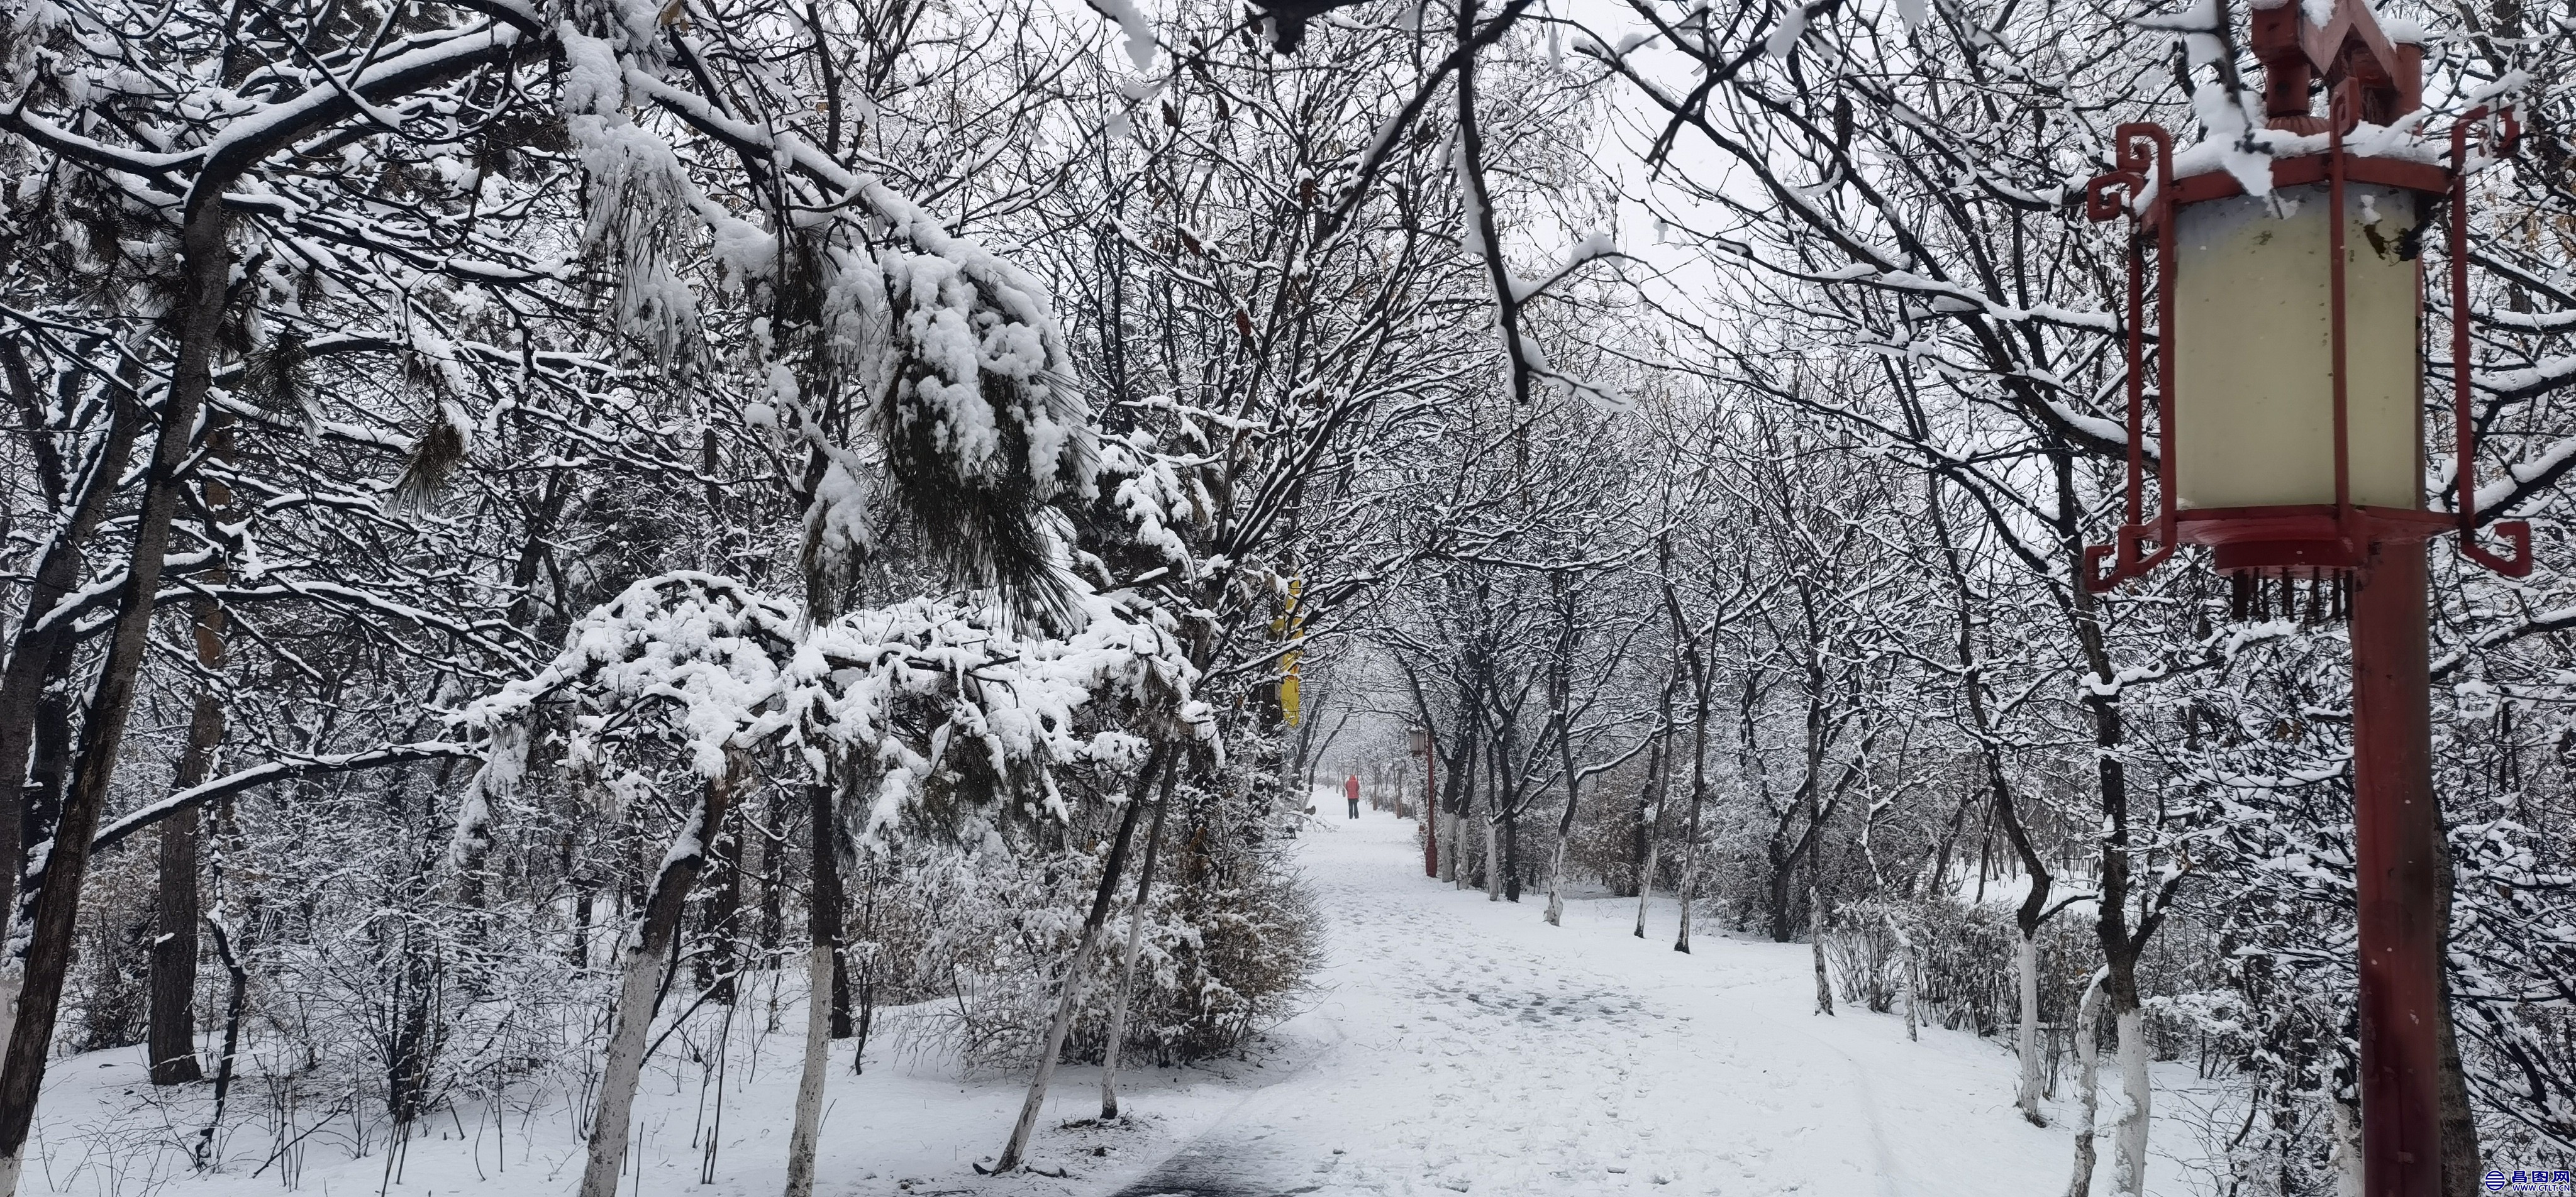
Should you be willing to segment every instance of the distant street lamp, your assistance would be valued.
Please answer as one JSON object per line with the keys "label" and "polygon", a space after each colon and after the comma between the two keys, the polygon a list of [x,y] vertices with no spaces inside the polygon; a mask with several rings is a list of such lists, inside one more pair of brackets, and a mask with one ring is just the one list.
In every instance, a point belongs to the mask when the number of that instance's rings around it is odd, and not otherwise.
{"label": "distant street lamp", "polygon": [[[2090,181],[2087,208],[2092,220],[2128,219],[2127,368],[2128,486],[2126,520],[2112,545],[2087,548],[2086,585],[2099,592],[2151,571],[2184,542],[2211,547],[2215,569],[2231,578],[2237,615],[2349,616],[2353,664],[2363,1158],[2368,1197],[2437,1197],[2442,1183],[2436,1083],[2443,931],[2437,920],[2442,835],[2430,770],[2425,539],[2457,529],[2464,555],[2505,576],[2530,571],[2530,528],[2519,520],[2495,525],[2514,545],[2510,558],[2478,546],[2468,327],[2467,210],[2471,149],[2509,154],[2516,129],[2509,111],[2473,110],[2452,129],[2447,165],[2429,165],[2404,134],[2383,134],[2359,149],[2346,141],[2362,121],[2385,127],[2421,106],[2420,49],[2390,41],[2365,3],[2337,0],[2322,27],[2297,3],[2254,8],[2252,45],[2265,70],[2269,127],[2302,136],[2315,148],[2271,160],[2271,195],[2250,197],[2227,170],[2175,175],[2171,136],[2154,123],[2117,128],[2118,169]],[[2448,207],[2456,510],[2429,511],[2423,502],[2422,269],[2417,252],[2429,212]],[[2147,375],[2156,378],[2155,514],[2147,516]],[[2311,81],[2322,75],[2328,117],[2310,114]],[[2150,289],[2158,336],[2147,339]]]}
{"label": "distant street lamp", "polygon": [[1424,847],[1426,876],[1436,879],[1438,875],[1436,768],[1430,733],[1426,727],[1415,727],[1408,730],[1408,749],[1411,754],[1422,758],[1425,765],[1426,785],[1423,804]]}

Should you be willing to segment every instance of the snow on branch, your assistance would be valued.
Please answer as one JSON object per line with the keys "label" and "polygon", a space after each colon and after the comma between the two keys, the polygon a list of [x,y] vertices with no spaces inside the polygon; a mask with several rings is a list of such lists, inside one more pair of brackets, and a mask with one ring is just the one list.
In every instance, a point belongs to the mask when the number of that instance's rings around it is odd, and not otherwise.
{"label": "snow on branch", "polygon": [[820,776],[836,761],[856,763],[878,780],[863,833],[874,836],[896,825],[933,784],[964,781],[987,785],[997,799],[1030,795],[1050,818],[1072,814],[1055,788],[1054,769],[1075,764],[1135,769],[1153,742],[1212,736],[1212,716],[1192,694],[1197,675],[1178,636],[1099,595],[1083,592],[1081,630],[1060,638],[1023,634],[989,595],[915,598],[806,627],[796,606],[720,576],[684,570],[641,581],[575,623],[560,654],[543,669],[451,714],[486,745],[477,794],[503,793],[515,778],[524,744],[514,734],[543,702],[569,695],[581,708],[570,755],[591,763],[646,741],[678,753],[702,777],[724,776],[728,754],[766,747],[798,754]]}

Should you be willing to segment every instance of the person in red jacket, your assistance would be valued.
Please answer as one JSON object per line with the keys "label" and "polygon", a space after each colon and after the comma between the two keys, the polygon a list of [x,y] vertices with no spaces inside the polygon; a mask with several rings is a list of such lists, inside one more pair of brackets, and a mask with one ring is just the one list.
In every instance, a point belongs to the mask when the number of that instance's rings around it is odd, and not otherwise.
{"label": "person in red jacket", "polygon": [[1346,776],[1345,793],[1348,806],[1348,817],[1356,820],[1360,815],[1360,784],[1355,775]]}

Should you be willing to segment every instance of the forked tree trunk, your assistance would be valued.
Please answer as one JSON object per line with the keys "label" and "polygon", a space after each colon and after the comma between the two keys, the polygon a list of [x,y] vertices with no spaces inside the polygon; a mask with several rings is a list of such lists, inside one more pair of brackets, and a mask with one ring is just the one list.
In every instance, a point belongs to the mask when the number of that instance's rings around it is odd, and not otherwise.
{"label": "forked tree trunk", "polygon": [[1089,960],[1097,945],[1132,842],[1133,833],[1147,793],[1167,759],[1167,749],[1158,745],[1149,757],[1129,796],[1127,807],[1118,824],[1110,854],[1079,940],[1068,964],[1058,1006],[1041,1049],[1032,1083],[1007,1143],[993,1170],[998,1175],[1019,1169],[1078,1003]]}
{"label": "forked tree trunk", "polygon": [[639,1084],[660,989],[660,974],[675,941],[690,890],[706,863],[707,843],[722,825],[737,779],[729,772],[725,778],[709,781],[702,787],[701,798],[678,833],[655,876],[642,913],[627,936],[620,958],[622,972],[579,1197],[615,1197],[629,1144],[633,1103]]}
{"label": "forked tree trunk", "polygon": [[[1644,806],[1640,821],[1643,831],[1644,841],[1637,887],[1638,905],[1633,933],[1636,938],[1645,939],[1653,883],[1659,864],[1661,814],[1668,789],[1669,758],[1659,731],[1656,743],[1650,747],[1648,766],[1648,783],[1652,801]],[[1667,687],[1661,727],[1668,730],[1670,725],[1669,692]]]}
{"label": "forked tree trunk", "polygon": [[1150,894],[1158,857],[1159,842],[1172,795],[1177,771],[1167,769],[1149,833],[1115,993],[1112,1000],[1101,1082],[1101,1119],[1108,1120],[1120,1116],[1115,1085],[1121,1057],[1134,978],[1141,954],[1143,931],[1150,909]]}
{"label": "forked tree trunk", "polygon": [[2082,996],[2074,1035],[2078,1064],[2077,1092],[2080,1102],[2074,1145],[2074,1168],[2067,1197],[2088,1197],[2097,1159],[2095,1137],[2099,1106],[2098,1073],[2098,1031],[2106,974],[2098,969],[2086,987]]}
{"label": "forked tree trunk", "polygon": [[125,583],[83,729],[73,784],[65,798],[39,896],[34,903],[16,1016],[0,1070],[0,1197],[15,1197],[71,958],[80,896],[98,822],[111,788],[149,641],[154,608],[197,418],[211,383],[231,263],[219,195],[193,193],[182,232],[181,335],[132,544]]}
{"label": "forked tree trunk", "polygon": [[1696,864],[1702,810],[1706,791],[1705,767],[1708,703],[1707,683],[1699,665],[1695,646],[1689,650],[1696,691],[1694,746],[1691,793],[1686,822],[1684,852],[1680,877],[1677,883],[1679,922],[1674,951],[1689,954],[1696,889]]}

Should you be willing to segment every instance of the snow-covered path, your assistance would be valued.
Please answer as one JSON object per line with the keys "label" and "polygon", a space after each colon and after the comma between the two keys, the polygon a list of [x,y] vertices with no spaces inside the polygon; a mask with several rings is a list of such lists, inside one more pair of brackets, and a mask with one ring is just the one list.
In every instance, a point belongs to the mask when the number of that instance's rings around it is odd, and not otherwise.
{"label": "snow-covered path", "polygon": [[2029,1127],[2011,1110],[2011,1060],[1991,1043],[1933,1029],[1909,1044],[1899,1019],[1863,1013],[1825,1019],[1812,1014],[1813,977],[1807,947],[1700,936],[1692,956],[1670,951],[1674,912],[1664,904],[1645,941],[1628,936],[1634,900],[1569,901],[1564,928],[1544,925],[1535,893],[1516,906],[1424,879],[1409,822],[1368,811],[1357,821],[1332,820],[1306,840],[1301,854],[1330,922],[1330,960],[1317,1007],[1281,1031],[1310,1041],[1315,1053],[1292,1074],[1260,1090],[1119,1197],[1388,1194],[1801,1193],[1900,1195],[2040,1194],[2063,1191],[2071,1148],[2065,1132]]}
{"label": "snow-covered path", "polygon": [[[2029,1127],[2011,1108],[2012,1060],[2000,1044],[1929,1027],[1911,1044],[1898,1017],[1859,1012],[1814,1016],[1809,949],[1702,933],[1692,956],[1673,953],[1674,905],[1658,903],[1647,941],[1632,938],[1633,899],[1569,900],[1563,928],[1543,923],[1541,894],[1510,905],[1424,879],[1411,822],[1372,812],[1313,824],[1295,848],[1326,917],[1329,957],[1310,1009],[1268,1034],[1246,1058],[1132,1071],[1121,1085],[1129,1121],[1097,1124],[1097,1068],[1061,1069],[1030,1153],[1037,1171],[996,1178],[975,1174],[1000,1146],[1024,1092],[1024,1074],[960,1078],[950,1061],[882,1044],[859,1076],[836,1054],[817,1165],[817,1197],[1365,1197],[1844,1194],[1872,1197],[2049,1197],[2064,1192],[2072,1150],[2067,1130]],[[208,1095],[204,1085],[164,1094],[145,1083],[139,1048],[65,1059],[49,1078],[30,1192],[85,1197],[251,1197],[280,1191],[401,1197],[557,1197],[572,1190],[584,1148],[565,1094],[546,1091],[499,1108],[471,1103],[427,1126],[389,1169],[382,1138],[354,1139],[330,1107],[261,1109],[270,1082],[255,1079],[208,1172],[188,1167]],[[801,1018],[796,980],[767,977],[753,991],[721,1077],[681,1046],[657,1056],[641,1095],[628,1192],[644,1197],[775,1197],[781,1190]],[[2149,1193],[2169,1197],[2207,1192],[2163,1155],[2198,1145],[2184,1124],[2159,1116]]]}

